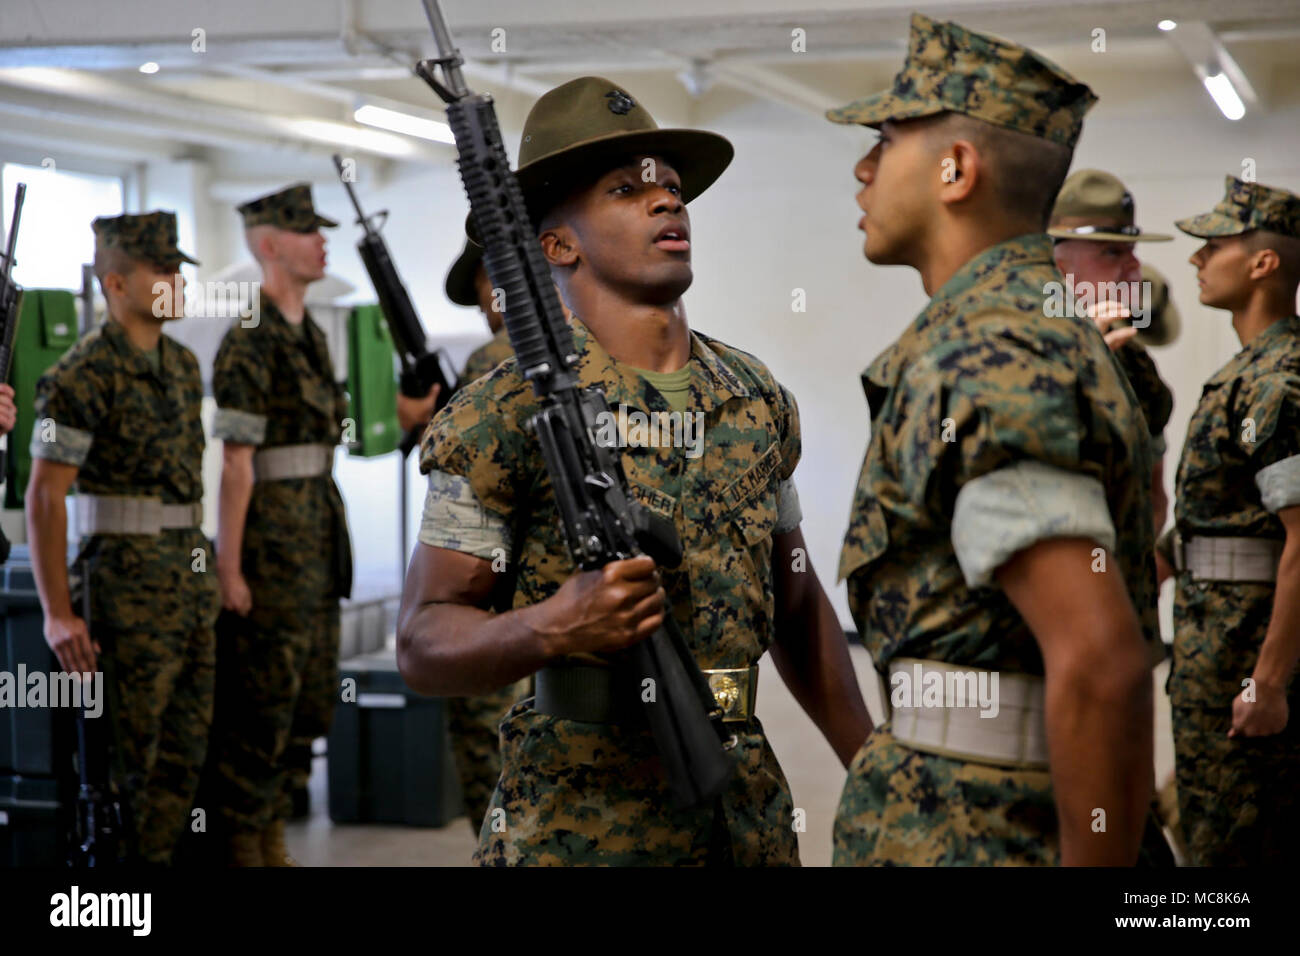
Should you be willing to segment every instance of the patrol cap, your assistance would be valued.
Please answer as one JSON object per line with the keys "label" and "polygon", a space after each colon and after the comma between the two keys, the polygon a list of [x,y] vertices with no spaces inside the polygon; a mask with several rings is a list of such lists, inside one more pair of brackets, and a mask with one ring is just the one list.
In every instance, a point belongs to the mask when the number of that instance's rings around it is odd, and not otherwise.
{"label": "patrol cap", "polygon": [[465,246],[447,274],[444,289],[447,298],[455,304],[463,306],[478,306],[478,298],[475,280],[478,269],[482,263],[484,251],[482,246],[467,239]]}
{"label": "patrol cap", "polygon": [[1097,100],[1090,88],[1027,47],[913,13],[911,20],[908,52],[903,67],[894,79],[892,88],[827,112],[826,117],[835,123],[864,125],[875,128],[887,120],[902,120],[954,112],[1073,148],[1081,132],[1083,116]]}
{"label": "patrol cap", "polygon": [[331,228],[338,226],[337,222],[317,213],[314,207],[310,183],[303,182],[292,185],[278,191],[244,203],[237,207],[246,229],[259,225],[270,225],[293,232],[310,233],[322,227]]}
{"label": "patrol cap", "polygon": [[1149,282],[1151,287],[1149,324],[1144,328],[1137,329],[1136,337],[1139,343],[1148,346],[1161,346],[1169,344],[1177,338],[1181,330],[1181,316],[1171,297],[1167,279],[1154,267],[1143,261],[1141,265],[1141,277],[1144,282]]}
{"label": "patrol cap", "polygon": [[686,129],[661,129],[646,108],[618,84],[602,77],[586,76],[568,82],[545,93],[531,109],[524,124],[516,175],[535,222],[554,203],[563,199],[567,189],[599,163],[634,154],[659,154],[671,163],[681,179],[682,202],[690,202],[715,182],[731,161],[735,151],[728,139],[709,131]]}
{"label": "patrol cap", "polygon": [[147,213],[95,218],[92,223],[97,251],[116,249],[133,258],[167,267],[180,261],[198,265],[197,260],[180,250],[177,245],[177,228],[175,212],[157,210]]}
{"label": "patrol cap", "polygon": [[1248,231],[1263,229],[1300,239],[1300,198],[1288,191],[1238,179],[1228,174],[1225,178],[1225,195],[1210,212],[1176,221],[1177,228],[1190,235],[1201,238],[1238,235]]}
{"label": "patrol cap", "polygon": [[1085,169],[1074,172],[1065,180],[1052,211],[1047,232],[1055,238],[1131,242],[1172,240],[1172,235],[1144,233],[1134,222],[1135,209],[1132,195],[1117,177],[1100,170]]}

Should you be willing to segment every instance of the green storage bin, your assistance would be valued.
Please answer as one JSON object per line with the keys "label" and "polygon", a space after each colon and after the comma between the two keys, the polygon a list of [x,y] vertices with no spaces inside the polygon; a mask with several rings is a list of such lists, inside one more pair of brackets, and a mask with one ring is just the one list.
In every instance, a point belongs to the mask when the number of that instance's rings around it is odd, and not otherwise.
{"label": "green storage bin", "polygon": [[403,436],[397,421],[396,404],[398,385],[395,366],[396,352],[382,311],[378,305],[357,306],[348,317],[348,374],[349,414],[356,423],[355,441],[349,446],[350,453],[364,457],[373,457],[386,454],[399,448]]}
{"label": "green storage bin", "polygon": [[34,401],[37,380],[78,340],[78,316],[77,299],[72,292],[61,290],[28,289],[24,291],[15,341],[11,382],[14,388],[18,422],[9,437],[7,461],[7,483],[4,507],[21,509],[31,470],[29,443],[35,422]]}

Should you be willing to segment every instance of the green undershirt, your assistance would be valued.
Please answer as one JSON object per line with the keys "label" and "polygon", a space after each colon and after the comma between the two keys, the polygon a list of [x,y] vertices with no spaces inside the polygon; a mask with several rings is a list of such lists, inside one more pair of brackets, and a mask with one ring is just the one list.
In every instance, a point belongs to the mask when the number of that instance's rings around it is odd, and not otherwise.
{"label": "green undershirt", "polygon": [[641,369],[634,369],[637,373],[652,385],[662,395],[672,412],[685,413],[689,401],[691,372],[691,366],[689,362],[683,368],[673,372],[662,373]]}

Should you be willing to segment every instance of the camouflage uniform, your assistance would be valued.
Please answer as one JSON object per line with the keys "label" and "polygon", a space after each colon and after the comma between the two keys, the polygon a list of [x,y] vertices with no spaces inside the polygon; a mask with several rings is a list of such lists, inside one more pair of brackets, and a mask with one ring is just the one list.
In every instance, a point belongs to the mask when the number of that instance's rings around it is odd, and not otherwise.
{"label": "camouflage uniform", "polygon": [[461,377],[464,382],[473,381],[484,376],[502,362],[514,355],[509,339],[507,331],[504,327],[487,342],[470,354],[466,361]]}
{"label": "camouflage uniform", "polygon": [[[1081,169],[1070,174],[1058,195],[1049,222],[1048,234],[1057,240],[1073,240],[1134,243],[1172,240],[1172,235],[1147,233],[1135,225],[1135,204],[1132,196],[1121,181],[1110,173],[1093,169]],[[1154,456],[1159,460],[1165,453],[1164,430],[1172,413],[1173,393],[1159,375],[1155,362],[1139,341],[1133,340],[1113,353],[1135,392],[1152,440]],[[1155,331],[1156,316],[1149,315],[1146,328]],[[1156,308],[1155,295],[1148,307],[1154,312]]]}
{"label": "camouflage uniform", "polygon": [[[90,633],[111,663],[120,703],[116,718],[141,860],[168,864],[188,818],[207,748],[212,715],[215,656],[214,622],[221,603],[209,544],[196,527],[167,529],[157,534],[96,534],[82,538],[77,564],[88,561],[91,608]],[[112,318],[77,342],[38,382],[35,403],[37,425],[31,443],[31,456],[78,468],[75,490],[82,495],[153,497],[171,505],[201,503],[204,433],[199,411],[204,388],[194,354],[164,334],[160,337],[158,372]],[[177,250],[174,214],[156,213],[95,220],[100,248],[117,247],[136,258],[162,262],[194,261]]]}
{"label": "camouflage uniform", "polygon": [[[465,697],[451,697],[446,700],[450,743],[461,782],[466,815],[474,832],[478,833],[501,771],[499,728],[502,719],[526,688],[526,682],[520,682],[488,694]],[[504,328],[468,357],[460,379],[464,383],[477,380],[514,354]]]}
{"label": "camouflage uniform", "polygon": [[[1252,673],[1272,615],[1275,583],[1203,579],[1183,569],[1176,578],[1174,661],[1167,687],[1171,698],[1180,819],[1193,865],[1288,864],[1300,848],[1300,824],[1294,812],[1294,795],[1300,788],[1300,685],[1293,681],[1288,694],[1290,719],[1284,731],[1273,736],[1229,739],[1233,702]],[[1190,423],[1177,475],[1175,521],[1183,542],[1196,535],[1284,540],[1287,535],[1276,511],[1300,504],[1300,318],[1281,318],[1258,335],[1208,381]],[[1286,192],[1228,178],[1226,196],[1213,213],[1178,222],[1180,229],[1199,237],[1236,235],[1260,227],[1300,237],[1300,200]]]}
{"label": "camouflage uniform", "polygon": [[[900,337],[862,375],[872,417],[871,434],[839,566],[858,630],[882,675],[894,658],[916,658],[999,671],[1041,676],[1044,662],[1032,633],[992,575],[1015,552],[1050,537],[1087,537],[1106,544],[1112,572],[1126,580],[1154,659],[1158,647],[1149,491],[1152,452],[1133,397],[1094,324],[1085,318],[1046,318],[1043,298],[1050,283],[1060,283],[1048,236],[1029,233],[988,247],[959,268]],[[873,731],[850,765],[834,828],[835,864],[1051,864],[1059,861],[1057,821],[1049,771],[987,764],[907,747],[894,736],[892,720]],[[877,125],[885,119],[924,116],[950,109],[1073,147],[1092,93],[1030,51],[914,14],[909,57],[892,90],[827,114],[832,120]],[[962,511],[959,498],[982,495],[985,513]]]}
{"label": "camouflage uniform", "polygon": [[[342,498],[330,474],[256,482],[245,522],[241,566],[252,595],[252,609],[246,619],[224,614],[230,636],[231,689],[218,699],[217,771],[222,812],[234,831],[258,831],[289,814],[289,791],[284,754],[292,736],[302,745],[328,732],[338,691],[339,599],[351,593],[351,553]],[[306,313],[300,327],[289,324],[272,301],[262,296],[258,324],[246,328],[237,320],[223,339],[214,365],[213,388],[218,408],[212,435],[222,440],[258,446],[258,451],[300,444],[337,445],[348,408],[343,390],[334,377],[325,336]],[[266,223],[306,233],[334,222],[313,212],[309,188],[303,184],[241,206],[246,226]]]}
{"label": "camouflage uniform", "polygon": [[[676,525],[687,558],[678,570],[660,570],[673,613],[702,668],[743,667],[756,663],[774,639],[772,554],[780,496],[801,454],[798,415],[793,399],[755,358],[693,332],[690,408],[702,412],[707,443],[702,456],[688,459],[681,448],[627,446],[622,455],[628,478],[637,500]],[[537,713],[530,698],[515,704],[501,726],[503,770],[482,828],[476,860],[483,864],[699,864],[709,859],[714,809],[675,810],[650,730],[633,725],[582,723]],[[513,357],[458,393],[433,420],[424,438],[421,466],[431,477],[420,541],[492,558],[494,548],[518,542],[515,609],[550,597],[575,570],[556,521],[556,504],[536,439],[524,426],[538,406]],[[798,864],[789,788],[757,718],[734,726],[736,771],[721,801],[733,859],[739,865]],[[604,387],[611,407],[668,412],[664,398],[628,367],[617,364],[577,319],[571,322],[579,358],[578,383]]]}

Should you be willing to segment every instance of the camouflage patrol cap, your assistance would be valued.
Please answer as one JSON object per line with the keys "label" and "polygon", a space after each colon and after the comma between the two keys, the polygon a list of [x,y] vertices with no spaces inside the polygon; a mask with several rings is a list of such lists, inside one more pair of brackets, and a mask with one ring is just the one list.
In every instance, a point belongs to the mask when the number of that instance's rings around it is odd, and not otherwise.
{"label": "camouflage patrol cap", "polygon": [[116,249],[133,258],[163,266],[169,266],[179,262],[199,264],[197,260],[177,248],[177,226],[175,212],[157,210],[149,213],[96,218],[91,224],[96,240],[96,251]]}
{"label": "camouflage patrol cap", "polygon": [[1065,180],[1052,211],[1047,232],[1053,238],[1129,242],[1173,240],[1171,235],[1144,233],[1134,222],[1135,211],[1133,197],[1118,178],[1104,171],[1087,169],[1074,172]]}
{"label": "camouflage patrol cap", "polygon": [[1199,238],[1236,235],[1253,230],[1263,229],[1300,239],[1300,197],[1285,190],[1243,181],[1228,174],[1225,178],[1225,195],[1211,212],[1176,221],[1175,225],[1183,232]]}
{"label": "camouflage patrol cap", "polygon": [[448,299],[455,304],[463,306],[478,306],[478,298],[476,280],[477,272],[483,262],[484,247],[468,239],[461,253],[450,269],[445,280],[444,290]]}
{"label": "camouflage patrol cap", "polygon": [[877,127],[885,121],[919,118],[951,111],[1073,148],[1081,132],[1083,116],[1097,100],[1090,88],[1027,47],[912,13],[908,54],[890,89],[826,112],[832,122]]}
{"label": "camouflage patrol cap", "polygon": [[278,191],[247,202],[237,207],[246,229],[259,225],[270,225],[293,232],[310,233],[322,227],[335,228],[339,223],[317,213],[314,207],[310,183],[295,184]]}

